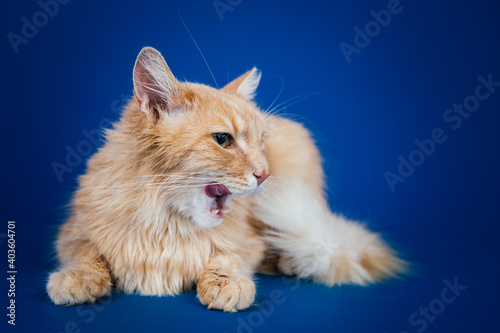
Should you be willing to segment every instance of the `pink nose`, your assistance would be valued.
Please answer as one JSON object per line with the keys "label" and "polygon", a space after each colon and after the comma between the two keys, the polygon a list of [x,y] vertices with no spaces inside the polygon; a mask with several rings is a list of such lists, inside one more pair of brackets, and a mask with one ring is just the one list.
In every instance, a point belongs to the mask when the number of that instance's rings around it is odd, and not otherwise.
{"label": "pink nose", "polygon": [[254,173],[255,178],[256,176],[258,186],[260,186],[270,175],[270,171],[264,169]]}

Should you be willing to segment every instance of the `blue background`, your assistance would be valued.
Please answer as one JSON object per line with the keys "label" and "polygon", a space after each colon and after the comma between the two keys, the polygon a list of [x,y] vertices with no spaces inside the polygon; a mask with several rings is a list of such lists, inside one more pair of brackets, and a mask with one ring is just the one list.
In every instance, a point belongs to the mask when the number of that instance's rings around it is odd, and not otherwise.
{"label": "blue background", "polygon": [[[498,330],[499,295],[499,198],[500,89],[490,95],[455,131],[442,119],[445,111],[474,93],[480,75],[500,82],[500,6],[497,1],[461,1],[401,0],[402,10],[347,62],[339,46],[341,42],[354,44],[355,27],[364,28],[373,18],[369,11],[387,9],[388,0],[296,1],[232,1],[231,9],[219,16],[211,1],[72,1],[59,7],[59,12],[15,53],[6,35],[10,32],[21,34],[24,16],[30,21],[41,8],[37,1],[11,1],[2,3],[0,30],[4,37],[1,45],[2,173],[0,241],[1,330],[25,332],[176,331],[261,332],[283,331],[382,332],[477,332]],[[92,131],[118,118],[121,104],[132,92],[132,69],[136,55],[143,46],[153,46],[162,52],[177,78],[215,85],[203,59],[180,20],[178,9],[204,54],[219,86],[256,65],[264,72],[256,101],[265,110],[275,98],[287,108],[278,112],[303,122],[314,134],[324,156],[331,206],[350,217],[366,221],[371,229],[382,232],[413,266],[408,277],[368,287],[346,286],[331,288],[291,279],[258,275],[257,305],[245,312],[230,314],[205,310],[193,292],[174,297],[146,297],[116,293],[98,304],[79,307],[52,306],[43,288],[49,271],[54,268],[52,245],[57,227],[64,220],[64,207],[76,185],[76,177],[83,172],[86,156],[59,180],[52,166],[55,161],[66,165],[67,147],[74,150],[86,148],[84,130]],[[448,138],[392,192],[384,177],[386,170],[397,174],[399,154],[406,158],[417,148],[413,140],[429,138],[433,129],[442,128]],[[6,324],[7,220],[16,220],[17,262],[16,327]],[[439,310],[439,300],[446,280],[468,286],[452,303]],[[434,320],[412,325],[408,317],[431,304],[439,313]],[[301,94],[312,94],[305,100],[292,104]]]}

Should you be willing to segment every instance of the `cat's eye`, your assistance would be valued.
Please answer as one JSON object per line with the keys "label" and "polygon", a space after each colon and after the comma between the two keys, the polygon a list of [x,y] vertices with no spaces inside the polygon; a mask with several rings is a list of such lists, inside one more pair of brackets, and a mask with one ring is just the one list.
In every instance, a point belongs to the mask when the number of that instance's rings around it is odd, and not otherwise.
{"label": "cat's eye", "polygon": [[225,148],[229,146],[230,144],[230,138],[229,134],[223,133],[214,133],[216,134],[212,134],[212,136],[217,143],[223,148]]}

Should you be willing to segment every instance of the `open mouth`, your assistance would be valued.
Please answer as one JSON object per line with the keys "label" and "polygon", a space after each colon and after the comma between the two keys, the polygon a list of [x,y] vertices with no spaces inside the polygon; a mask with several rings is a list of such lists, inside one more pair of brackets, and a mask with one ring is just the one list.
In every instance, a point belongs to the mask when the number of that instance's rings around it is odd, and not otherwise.
{"label": "open mouth", "polygon": [[213,183],[205,186],[205,194],[210,198],[215,198],[214,202],[210,208],[210,212],[213,216],[218,218],[222,218],[224,214],[225,203],[227,198],[231,193],[224,185],[218,184]]}

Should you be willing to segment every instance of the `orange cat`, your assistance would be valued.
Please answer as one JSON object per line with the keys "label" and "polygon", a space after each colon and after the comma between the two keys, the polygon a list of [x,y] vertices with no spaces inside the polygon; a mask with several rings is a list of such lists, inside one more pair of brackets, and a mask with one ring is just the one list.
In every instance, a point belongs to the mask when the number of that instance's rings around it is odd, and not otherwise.
{"label": "orange cat", "polygon": [[331,213],[324,197],[324,179],[320,155],[309,133],[301,124],[263,112],[251,101],[260,80],[260,73],[254,68],[219,90],[203,85],[177,81],[159,52],[152,48],[144,48],[138,56],[133,73],[135,98],[128,103],[120,120],[106,134],[107,143],[89,160],[87,172],[79,178],[79,187],[73,199],[70,218],[61,228],[56,245],[60,268],[50,276],[46,289],[54,303],[71,305],[92,302],[116,289],[148,295],[172,295],[197,287],[199,300],[210,308],[232,312],[248,308],[254,300],[256,291],[252,276],[253,272],[274,270],[279,273],[310,279],[330,286],[345,283],[366,284],[401,271],[402,263],[378,237],[357,223]]}

